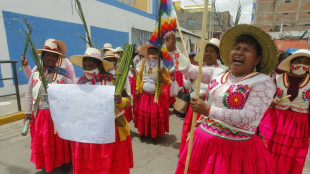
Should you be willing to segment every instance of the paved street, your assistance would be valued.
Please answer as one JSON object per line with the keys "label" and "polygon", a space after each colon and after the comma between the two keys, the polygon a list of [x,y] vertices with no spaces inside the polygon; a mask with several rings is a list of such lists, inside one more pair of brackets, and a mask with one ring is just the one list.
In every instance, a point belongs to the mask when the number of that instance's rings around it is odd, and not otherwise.
{"label": "paved street", "polygon": [[[175,170],[178,158],[178,150],[180,143],[180,139],[182,127],[183,119],[176,117],[171,111],[170,122],[170,131],[165,137],[161,137],[158,142],[155,142],[150,139],[140,139],[136,129],[133,128],[133,124],[131,121],[130,125],[132,129],[132,139],[134,158],[134,168],[130,170],[132,174],[172,174]],[[34,165],[30,161],[30,136],[28,135],[24,137],[20,135],[21,129],[23,125],[21,120],[12,123],[0,126],[0,174],[43,174],[42,170],[36,170]],[[308,158],[303,174],[310,173],[310,162]],[[64,174],[60,169],[56,169],[52,174]],[[71,170],[70,174],[72,174]]]}

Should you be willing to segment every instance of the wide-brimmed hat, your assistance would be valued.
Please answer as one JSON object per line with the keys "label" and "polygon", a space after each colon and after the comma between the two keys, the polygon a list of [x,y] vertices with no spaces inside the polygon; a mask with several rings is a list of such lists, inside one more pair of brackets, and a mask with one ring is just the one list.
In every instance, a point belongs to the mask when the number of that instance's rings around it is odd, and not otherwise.
{"label": "wide-brimmed hat", "polygon": [[[207,45],[212,45],[218,48],[219,50],[220,48],[220,40],[216,38],[212,38],[208,41],[205,41],[204,44],[203,48],[204,48],[203,52],[204,51]],[[200,61],[198,59],[199,55],[196,55],[194,58],[195,61],[198,62]]]}
{"label": "wide-brimmed hat", "polygon": [[113,69],[114,67],[115,66],[111,63],[101,58],[101,53],[99,49],[88,47],[90,48],[87,48],[84,54],[85,55],[75,55],[70,57],[69,60],[74,64],[78,66],[83,67],[83,58],[86,57],[90,57],[101,61],[103,65],[104,69],[105,70],[107,71]]}
{"label": "wide-brimmed hat", "polygon": [[109,51],[109,50],[105,52],[103,59],[112,58],[119,58],[118,54],[117,56],[113,51]]}
{"label": "wide-brimmed hat", "polygon": [[154,47],[156,49],[158,48],[153,45],[149,43],[147,44],[145,44],[140,47],[140,52],[144,57],[148,57],[147,50],[152,47]]}
{"label": "wide-brimmed hat", "polygon": [[66,46],[64,42],[60,40],[51,39],[47,39],[49,40],[46,40],[43,48],[41,49],[36,49],[36,51],[38,54],[42,54],[43,51],[48,52],[56,53],[56,54],[60,55],[61,59],[62,58],[66,57],[66,50],[67,50]]}
{"label": "wide-brimmed hat", "polygon": [[105,50],[115,51],[114,50],[112,47],[112,44],[108,43],[105,43],[103,46],[103,48],[99,50],[102,52]]}
{"label": "wide-brimmed hat", "polygon": [[265,74],[269,74],[273,71],[277,64],[277,48],[274,41],[273,40],[270,35],[261,29],[253,25],[245,24],[240,24],[231,28],[225,32],[221,40],[220,45],[220,49],[222,60],[227,67],[231,66],[229,61],[231,52],[235,46],[235,38],[241,35],[249,35],[253,37],[258,43],[261,46],[262,50],[262,58],[259,64],[260,72]]}
{"label": "wide-brimmed hat", "polygon": [[118,48],[114,49],[114,52],[123,52],[123,49],[120,47],[116,47]]}
{"label": "wide-brimmed hat", "polygon": [[278,69],[284,70],[285,71],[290,72],[291,61],[296,58],[299,57],[308,57],[310,60],[310,51],[306,49],[301,49],[297,51],[290,56],[286,58],[279,64]]}

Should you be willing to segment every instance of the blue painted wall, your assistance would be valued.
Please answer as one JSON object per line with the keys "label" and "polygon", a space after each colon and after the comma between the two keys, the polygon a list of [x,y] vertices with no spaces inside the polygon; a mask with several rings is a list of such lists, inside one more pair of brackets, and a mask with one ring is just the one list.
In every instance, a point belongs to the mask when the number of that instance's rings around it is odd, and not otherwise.
{"label": "blue painted wall", "polygon": [[[21,35],[20,35],[18,30],[21,29],[23,30],[25,27],[23,20],[25,17],[32,26],[33,31],[31,37],[36,46],[36,40],[38,40],[38,47],[41,48],[45,40],[50,38],[59,39],[65,42],[67,47],[67,52],[66,56],[69,57],[73,55],[85,54],[84,53],[86,46],[85,42],[75,34],[78,33],[85,36],[85,32],[82,24],[79,24],[50,19],[37,17],[5,11],[1,11],[4,19],[5,30],[7,38],[7,43],[9,51],[10,60],[17,60],[19,61],[24,49],[24,44],[20,39]],[[18,78],[19,84],[27,84],[28,80],[23,71],[19,72],[18,70]],[[27,52],[26,56],[32,69],[34,67],[34,63],[30,55]],[[75,68],[77,76],[81,76],[82,72],[81,68]],[[17,64],[17,70],[19,67],[20,63]]]}
{"label": "blue painted wall", "polygon": [[[0,82],[0,87],[4,87],[3,81],[1,79]],[[1,71],[2,73],[1,69],[1,65],[0,67],[0,79],[2,78],[2,74]]]}
{"label": "blue painted wall", "polygon": [[125,32],[118,31],[107,29],[106,29],[93,26],[90,27],[91,31],[91,39],[92,37],[96,48],[100,49],[102,48],[104,43],[108,43],[112,44],[113,48],[120,47],[124,48],[124,44],[127,44],[129,39],[129,33]]}

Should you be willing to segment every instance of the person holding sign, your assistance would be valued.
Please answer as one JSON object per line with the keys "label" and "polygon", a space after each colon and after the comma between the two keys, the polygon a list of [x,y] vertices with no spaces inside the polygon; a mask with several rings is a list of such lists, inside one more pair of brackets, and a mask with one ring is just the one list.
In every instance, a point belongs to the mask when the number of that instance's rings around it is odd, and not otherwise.
{"label": "person holding sign", "polygon": [[[124,113],[124,109],[130,107],[131,104],[130,99],[125,90],[122,95],[114,94],[114,101],[117,109],[116,110],[115,126],[116,131],[115,136],[116,142],[105,144],[97,144],[77,142],[71,142],[73,170],[74,174],[96,173],[101,174],[126,174],[130,173],[129,168],[133,168],[133,155],[131,142],[130,129],[128,123],[123,115]],[[77,84],[86,85],[114,85],[114,76],[110,73],[107,72],[114,69],[114,64],[102,58],[100,50],[91,47],[87,48],[84,55],[78,55],[70,57],[69,60],[74,64],[83,68],[84,74],[78,81]],[[105,55],[108,55],[107,51]]]}
{"label": "person holding sign", "polygon": [[[163,89],[165,84],[169,84],[169,74],[168,70],[164,67],[162,61],[160,64],[162,69],[158,69],[158,56],[157,58],[158,49],[151,44],[146,44],[141,46],[140,50],[142,54],[147,59],[142,59],[141,65],[136,81],[136,94],[138,109],[137,118],[135,114],[134,121],[135,127],[138,128],[138,133],[143,137],[147,137],[149,134],[154,139],[158,137],[158,135],[165,136],[165,132],[169,132],[169,104],[166,97],[163,93]],[[157,85],[157,81],[158,71],[161,76],[161,82],[158,103],[154,102],[155,93]]]}
{"label": "person holding sign", "polygon": [[[262,30],[252,25],[242,24],[233,27],[226,31],[223,36],[220,45],[221,56],[225,65],[230,68],[228,70],[212,67],[202,68],[202,83],[209,83],[207,97],[205,101],[201,99],[193,97],[191,101],[192,110],[203,115],[202,123],[198,125],[194,132],[193,141],[188,169],[188,174],[209,173],[221,174],[236,173],[245,173],[258,174],[275,173],[275,166],[271,155],[262,140],[255,134],[260,121],[265,111],[272,102],[275,91],[275,86],[272,79],[268,76],[273,70],[276,65],[277,61],[276,57],[277,53],[276,45],[270,36]],[[176,38],[174,33],[169,33],[165,35],[165,42],[169,51],[173,54],[178,56],[174,56],[178,66],[183,75],[189,76],[192,79],[197,79],[198,67],[190,64],[189,60],[176,49]],[[184,173],[188,148],[188,141],[185,148],[181,154],[177,165],[176,174]]]}
{"label": "person holding sign", "polygon": [[309,84],[310,77],[309,73],[310,61],[310,51],[301,49],[285,59],[279,64],[278,69],[285,71],[283,74],[277,74],[276,79],[277,90],[274,101],[265,113],[259,127],[261,132],[265,137],[266,144],[272,155],[277,167],[277,173],[302,173],[309,147],[308,139],[310,134],[309,123],[309,112],[310,90],[310,82]]}
{"label": "person holding sign", "polygon": [[[31,74],[25,96],[25,121],[31,120],[30,124],[31,144],[31,156],[30,160],[35,164],[37,169],[41,169],[45,168],[45,172],[51,172],[53,169],[62,165],[64,166],[65,171],[69,169],[68,165],[63,165],[65,163],[70,163],[71,159],[70,154],[70,145],[68,141],[60,138],[55,130],[51,115],[47,98],[47,94],[43,86],[44,84],[38,71],[36,70]],[[55,41],[45,42],[44,48],[36,51],[42,56],[44,74],[49,84],[69,84],[73,83],[65,69],[58,67],[56,63],[63,57],[66,57],[59,51],[64,49],[65,45],[62,41]]]}

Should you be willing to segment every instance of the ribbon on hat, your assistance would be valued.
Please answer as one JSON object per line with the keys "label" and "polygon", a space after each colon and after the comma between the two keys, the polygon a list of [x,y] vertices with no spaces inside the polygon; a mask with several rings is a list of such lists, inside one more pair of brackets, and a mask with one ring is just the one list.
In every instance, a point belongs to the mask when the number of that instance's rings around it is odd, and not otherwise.
{"label": "ribbon on hat", "polygon": [[58,49],[59,48],[54,48],[52,49],[48,46],[44,46],[43,49],[52,51],[59,52]]}

